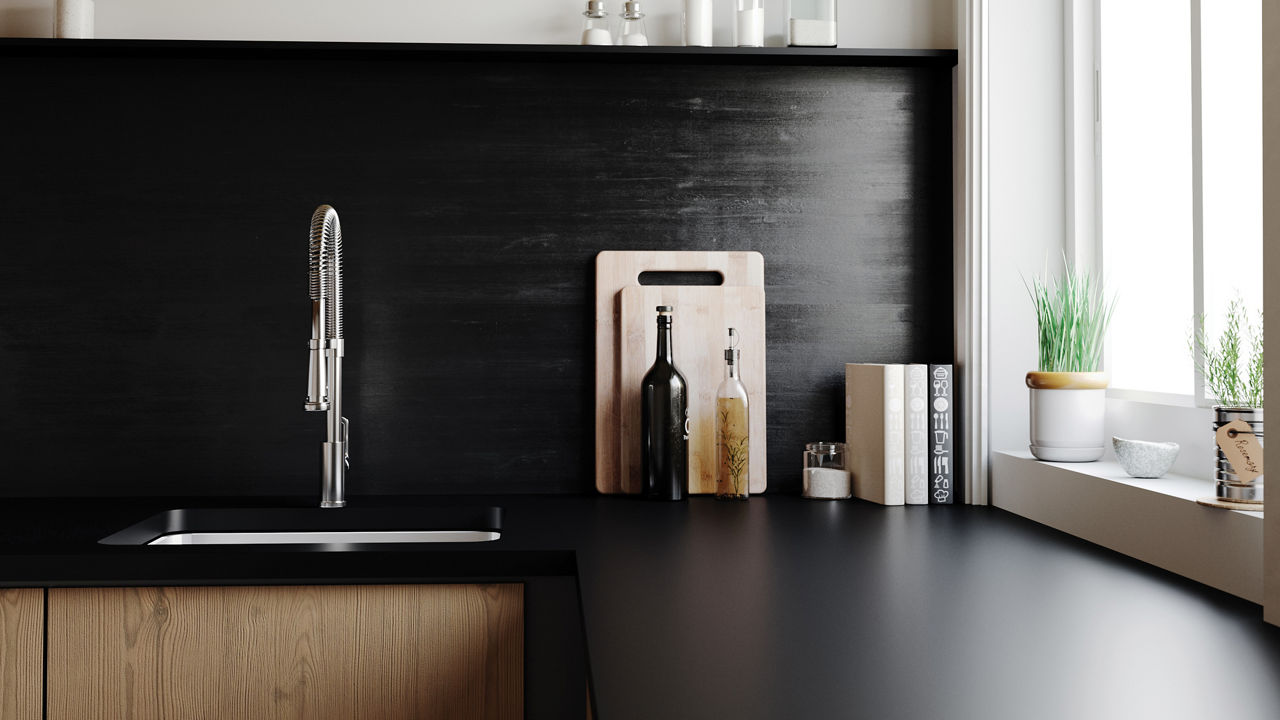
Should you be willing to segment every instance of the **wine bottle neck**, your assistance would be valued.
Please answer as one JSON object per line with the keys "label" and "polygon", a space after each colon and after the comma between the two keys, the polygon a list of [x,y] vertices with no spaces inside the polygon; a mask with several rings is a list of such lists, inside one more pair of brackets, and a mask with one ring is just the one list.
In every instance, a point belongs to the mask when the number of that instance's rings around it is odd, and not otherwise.
{"label": "wine bottle neck", "polygon": [[672,350],[672,333],[670,321],[660,318],[658,321],[658,330],[656,356],[657,360],[664,360],[669,363],[673,363]]}
{"label": "wine bottle neck", "polygon": [[733,362],[728,362],[726,365],[726,378],[733,379],[740,379],[740,372],[738,364]]}

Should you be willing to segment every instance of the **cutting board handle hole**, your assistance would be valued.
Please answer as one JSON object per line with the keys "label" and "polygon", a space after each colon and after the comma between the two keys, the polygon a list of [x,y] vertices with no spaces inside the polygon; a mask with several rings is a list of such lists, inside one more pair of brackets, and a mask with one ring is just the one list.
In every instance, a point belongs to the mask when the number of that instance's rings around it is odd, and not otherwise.
{"label": "cutting board handle hole", "polygon": [[638,281],[641,286],[720,286],[724,284],[724,275],[718,271],[642,271],[638,277]]}

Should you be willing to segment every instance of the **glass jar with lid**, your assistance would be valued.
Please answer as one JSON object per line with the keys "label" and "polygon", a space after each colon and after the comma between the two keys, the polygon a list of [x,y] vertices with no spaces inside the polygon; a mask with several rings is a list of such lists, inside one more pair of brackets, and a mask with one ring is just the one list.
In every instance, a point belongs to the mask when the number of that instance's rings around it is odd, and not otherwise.
{"label": "glass jar with lid", "polygon": [[835,0],[788,0],[787,44],[791,46],[814,47],[833,47],[837,46],[836,4]]}
{"label": "glass jar with lid", "polygon": [[850,497],[852,493],[850,472],[845,469],[846,447],[844,443],[834,442],[816,442],[807,444],[804,455],[803,486],[802,495],[807,498],[822,499],[845,499]]}

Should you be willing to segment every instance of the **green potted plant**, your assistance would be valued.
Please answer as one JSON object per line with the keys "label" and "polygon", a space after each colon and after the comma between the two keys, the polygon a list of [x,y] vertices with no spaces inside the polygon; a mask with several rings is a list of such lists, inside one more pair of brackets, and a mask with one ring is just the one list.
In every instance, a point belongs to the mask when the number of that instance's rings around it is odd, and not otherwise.
{"label": "green potted plant", "polygon": [[[1250,321],[1248,312],[1243,302],[1236,298],[1228,306],[1223,329],[1215,342],[1206,336],[1203,316],[1199,317],[1190,344],[1196,366],[1204,379],[1205,391],[1215,400],[1213,428],[1215,432],[1224,425],[1235,420],[1243,420],[1249,423],[1259,441],[1263,440],[1264,400],[1263,365],[1263,315],[1258,312],[1256,325]],[[1219,447],[1215,473],[1217,497],[1238,502],[1263,502],[1262,482],[1242,483]]]}
{"label": "green potted plant", "polygon": [[1034,303],[1037,317],[1039,358],[1038,369],[1027,373],[1026,381],[1030,394],[1030,451],[1039,460],[1066,462],[1086,462],[1098,460],[1104,452],[1104,422],[1108,376],[1101,368],[1103,340],[1115,306],[1114,298],[1106,299],[1100,282],[1090,273],[1067,267],[1058,278],[1043,282],[1036,277],[1028,288]]}

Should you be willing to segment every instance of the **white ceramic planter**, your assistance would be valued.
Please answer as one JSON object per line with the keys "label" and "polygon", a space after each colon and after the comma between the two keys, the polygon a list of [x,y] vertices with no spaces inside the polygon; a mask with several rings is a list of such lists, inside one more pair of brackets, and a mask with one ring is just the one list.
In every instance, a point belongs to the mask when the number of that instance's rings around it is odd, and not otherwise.
{"label": "white ceramic planter", "polygon": [[1029,372],[1026,379],[1030,394],[1030,451],[1039,460],[1062,462],[1094,462],[1103,456],[1105,444],[1104,423],[1108,377],[1106,373]]}

